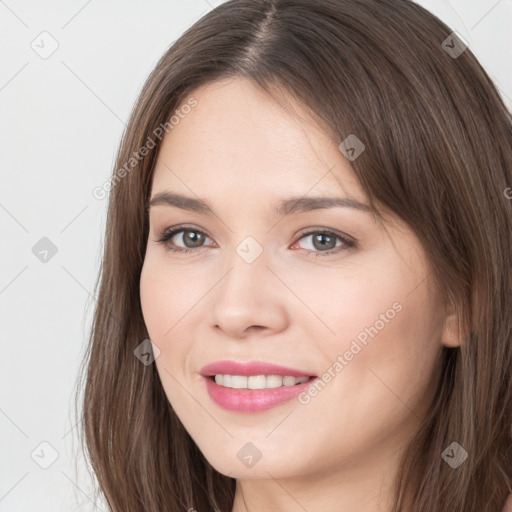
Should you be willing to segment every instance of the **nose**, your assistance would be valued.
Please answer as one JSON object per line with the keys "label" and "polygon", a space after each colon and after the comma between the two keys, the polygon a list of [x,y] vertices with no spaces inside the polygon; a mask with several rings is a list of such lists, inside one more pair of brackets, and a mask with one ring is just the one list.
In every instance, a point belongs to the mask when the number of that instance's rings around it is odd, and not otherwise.
{"label": "nose", "polygon": [[257,332],[261,335],[271,335],[286,329],[288,322],[288,311],[286,307],[286,289],[276,276],[267,265],[266,253],[264,252],[254,261],[249,263],[235,253],[230,261],[230,267],[227,273],[217,285],[214,298],[213,317],[214,328],[221,330],[228,337],[242,339]]}

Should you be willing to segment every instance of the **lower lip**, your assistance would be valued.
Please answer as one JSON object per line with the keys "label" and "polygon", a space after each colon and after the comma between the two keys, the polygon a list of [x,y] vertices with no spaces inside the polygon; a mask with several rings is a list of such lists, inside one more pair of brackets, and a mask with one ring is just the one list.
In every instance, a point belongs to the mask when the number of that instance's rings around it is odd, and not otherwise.
{"label": "lower lip", "polygon": [[208,377],[204,377],[208,393],[211,399],[221,407],[227,410],[238,412],[260,412],[277,406],[292,400],[303,392],[313,383],[319,378],[315,377],[305,382],[292,386],[282,386],[278,388],[258,389],[237,389],[220,386],[215,381]]}

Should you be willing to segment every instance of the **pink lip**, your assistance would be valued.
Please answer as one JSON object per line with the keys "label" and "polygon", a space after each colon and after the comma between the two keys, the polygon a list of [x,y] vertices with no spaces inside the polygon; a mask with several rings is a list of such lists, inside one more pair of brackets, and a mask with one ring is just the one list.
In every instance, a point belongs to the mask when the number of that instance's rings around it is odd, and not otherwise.
{"label": "pink lip", "polygon": [[[317,380],[316,376],[293,369],[262,362],[255,362],[244,364],[237,363],[233,361],[220,361],[206,366],[201,371],[206,384],[207,391],[211,399],[221,407],[230,411],[251,413],[260,412],[278,406],[291,400],[306,390],[308,386]],[[246,376],[265,375],[295,376],[296,377],[309,376],[313,378],[306,382],[292,386],[284,386],[277,388],[262,389],[256,390],[227,388],[216,384],[212,377],[216,374],[242,375]]]}
{"label": "pink lip", "polygon": [[248,376],[267,375],[292,376],[296,377],[311,376],[316,376],[311,373],[307,373],[294,369],[263,362],[238,363],[234,361],[225,360],[212,363],[202,368],[200,373],[207,377],[218,374],[222,374]]}

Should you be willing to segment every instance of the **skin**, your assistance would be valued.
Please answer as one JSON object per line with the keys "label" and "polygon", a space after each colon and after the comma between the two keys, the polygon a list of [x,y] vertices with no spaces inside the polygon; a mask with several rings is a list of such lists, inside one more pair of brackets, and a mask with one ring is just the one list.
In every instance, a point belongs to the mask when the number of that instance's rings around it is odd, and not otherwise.
{"label": "skin", "polygon": [[[290,196],[347,196],[367,204],[367,199],[338,146],[296,104],[294,116],[245,79],[231,79],[198,88],[192,95],[199,104],[165,136],[154,171],[151,195],[166,190],[208,200],[218,215],[206,215],[163,205],[150,208],[150,230],[140,282],[141,305],[148,334],[161,353],[155,361],[165,393],[183,424],[212,467],[238,481],[233,511],[391,511],[390,487],[400,455],[429,408],[439,374],[441,346],[457,346],[455,313],[440,301],[426,256],[415,234],[396,218],[389,217],[383,226],[369,213],[342,206],[279,217],[272,216],[270,204]],[[358,334],[374,324],[397,302],[402,308],[334,377],[322,390],[305,405],[295,399],[265,412],[245,414],[224,410],[209,398],[200,370],[206,364],[223,359],[272,362],[322,376],[347,351]],[[166,229],[184,223],[207,234],[197,253],[173,253],[154,240]],[[358,241],[355,249],[314,246],[313,236],[300,237],[312,227],[346,234]],[[236,247],[249,235],[263,247],[263,253],[250,265],[236,253]],[[238,459],[237,452],[249,441],[261,451],[261,459],[249,469]],[[195,248],[180,232],[171,239],[178,248]],[[309,255],[331,249],[338,253],[316,258]]]}

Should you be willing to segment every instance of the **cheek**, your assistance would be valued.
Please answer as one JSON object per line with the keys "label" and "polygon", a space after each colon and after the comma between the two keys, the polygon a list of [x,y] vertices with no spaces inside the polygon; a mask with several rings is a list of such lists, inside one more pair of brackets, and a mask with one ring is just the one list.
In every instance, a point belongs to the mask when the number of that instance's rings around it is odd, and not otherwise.
{"label": "cheek", "polygon": [[165,332],[165,328],[164,319],[167,319],[166,310],[170,308],[170,302],[168,296],[170,290],[166,285],[165,279],[158,279],[156,272],[145,262],[141,272],[140,287],[140,302],[145,324],[151,339],[158,344],[158,340]]}
{"label": "cheek", "polygon": [[[421,417],[428,407],[434,388],[436,364],[441,350],[439,325],[426,309],[420,306],[427,306],[428,291],[419,287],[412,295],[399,297],[400,308],[390,310],[385,314],[389,300],[397,297],[393,294],[382,303],[376,301],[373,305],[372,314],[359,314],[358,325],[351,329],[352,335],[342,339],[339,347],[331,347],[331,360],[336,360],[339,354],[343,356],[343,368],[334,383],[333,390],[335,396],[341,397],[348,402],[348,409],[354,411],[355,425],[371,416],[377,425],[397,426],[413,411],[416,417]],[[378,318],[380,313],[385,313],[384,320]],[[352,310],[356,316],[358,311]]]}
{"label": "cheek", "polygon": [[[363,342],[370,336],[368,330],[382,332],[390,330],[389,326],[397,322],[398,317],[421,315],[428,306],[421,290],[411,293],[421,280],[418,276],[419,271],[413,271],[392,252],[384,252],[375,253],[359,259],[355,259],[337,268],[323,268],[303,273],[300,279],[293,279],[293,275],[287,276],[287,283],[293,282],[293,290],[302,300],[295,310],[291,309],[289,313],[300,319],[299,308],[304,309],[304,304],[313,314],[306,316],[308,328],[312,330],[310,339],[319,339],[321,333],[326,347],[330,345],[335,349],[357,337]],[[296,303],[292,300],[290,306]],[[404,307],[408,313],[403,313]],[[415,312],[414,307],[420,308]]]}
{"label": "cheek", "polygon": [[[149,337],[157,346],[160,351],[160,356],[154,361],[161,378],[166,394],[173,405],[183,399],[181,386],[177,384],[175,379],[192,378],[188,373],[193,366],[190,361],[195,347],[191,341],[192,331],[200,323],[202,315],[201,301],[211,285],[207,279],[193,279],[198,277],[183,269],[172,268],[165,259],[160,256],[150,252],[145,259],[140,278],[140,298],[142,313]],[[201,282],[205,283],[203,287],[193,284]]]}
{"label": "cheek", "polygon": [[[338,294],[338,304],[324,303],[331,310],[336,310],[330,321],[337,334],[330,339],[316,335],[317,348],[323,352],[325,364],[319,371],[327,373],[325,388],[302,398],[309,417],[321,417],[326,420],[322,428],[322,439],[338,439],[341,431],[348,442],[340,441],[329,447],[340,457],[366,450],[370,453],[385,442],[406,435],[426,412],[434,390],[436,363],[440,350],[439,323],[434,314],[431,291],[424,282],[411,293],[418,281],[400,268],[388,265],[378,284],[372,279],[358,280]],[[316,449],[323,449],[319,440]]]}
{"label": "cheek", "polygon": [[174,271],[148,253],[141,271],[140,284],[140,296],[141,306],[145,323],[151,338],[159,345],[171,336],[175,327],[186,314],[193,304],[197,302],[200,291],[196,286],[189,285],[193,280],[187,278],[183,272]]}
{"label": "cheek", "polygon": [[188,352],[190,348],[187,337],[180,334],[180,328],[184,327],[187,316],[183,319],[190,307],[191,298],[187,298],[182,284],[183,279],[166,269],[157,261],[153,262],[151,258],[147,256],[141,271],[140,284],[140,299],[143,316],[149,337],[160,350],[160,355],[156,358],[155,363],[166,396],[177,412],[182,410],[184,404],[188,398],[176,380],[182,381],[181,368],[186,367],[182,363],[188,359]]}
{"label": "cheek", "polygon": [[[321,312],[321,319],[335,332],[328,336],[318,336],[311,333],[311,339],[318,340],[317,344],[324,356],[325,371],[345,374],[345,379],[335,379],[339,386],[344,381],[353,385],[357,380],[360,391],[365,388],[368,393],[374,392],[374,386],[383,387],[377,376],[372,377],[370,369],[391,386],[399,388],[415,385],[417,391],[427,384],[441,347],[441,320],[436,309],[434,292],[428,279],[424,281],[425,269],[416,267],[414,271],[399,258],[391,255],[380,259],[380,266],[374,261],[360,265],[344,275],[340,273],[335,279],[331,279],[321,293],[310,295],[311,310]],[[332,368],[336,361],[340,361],[339,356],[343,357],[342,370],[339,364]]]}

